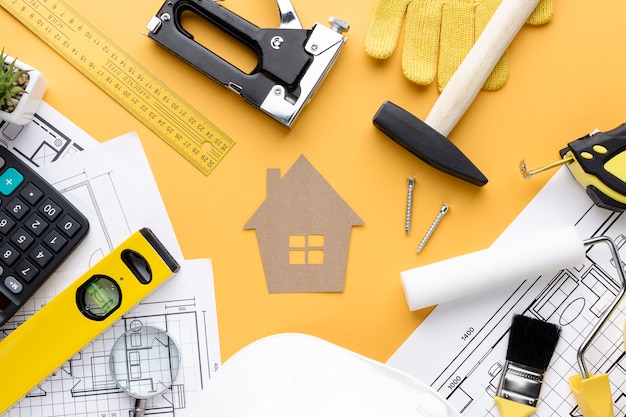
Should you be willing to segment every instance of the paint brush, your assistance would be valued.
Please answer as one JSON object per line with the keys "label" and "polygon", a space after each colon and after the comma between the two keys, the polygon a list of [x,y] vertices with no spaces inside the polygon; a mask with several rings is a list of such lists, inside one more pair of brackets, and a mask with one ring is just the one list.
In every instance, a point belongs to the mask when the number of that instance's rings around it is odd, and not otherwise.
{"label": "paint brush", "polygon": [[559,339],[560,327],[556,325],[537,319],[520,315],[515,315],[511,326],[506,360],[498,388],[494,399],[502,417],[526,417],[535,412],[544,376]]}

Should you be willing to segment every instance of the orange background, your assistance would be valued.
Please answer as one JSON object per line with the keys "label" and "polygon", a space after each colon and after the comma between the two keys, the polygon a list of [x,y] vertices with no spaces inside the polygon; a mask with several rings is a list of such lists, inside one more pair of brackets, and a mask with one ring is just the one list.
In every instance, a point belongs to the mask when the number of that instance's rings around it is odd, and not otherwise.
{"label": "orange background", "polygon": [[[431,310],[409,312],[398,277],[401,271],[489,246],[553,174],[545,173],[525,182],[517,169],[523,156],[533,168],[558,159],[560,148],[594,129],[609,130],[625,121],[626,61],[624,57],[626,4],[623,0],[557,0],[553,21],[541,27],[524,26],[509,48],[510,72],[506,86],[497,92],[482,91],[449,137],[490,179],[486,186],[479,188],[436,171],[391,141],[372,125],[372,118],[382,103],[389,99],[424,120],[439,95],[435,86],[417,86],[404,79],[400,67],[400,49],[388,61],[378,62],[364,54],[364,41],[375,0],[312,1],[292,0],[304,27],[338,16],[352,25],[342,55],[315,96],[290,131],[178,59],[141,34],[148,20],[162,6],[162,0],[67,0],[238,143],[207,178],[0,7],[0,42],[8,53],[41,70],[50,84],[44,99],[100,142],[134,130],[139,134],[185,257],[213,259],[222,360],[256,339],[279,332],[302,332],[312,334],[380,361],[386,361]],[[366,225],[353,228],[344,293],[303,294],[268,294],[255,233],[242,227],[265,198],[267,168],[280,168],[283,175],[303,153],[364,221]],[[273,0],[228,0],[221,3],[260,27],[278,26],[277,6]],[[416,177],[413,225],[409,236],[403,232],[408,176]],[[420,255],[414,251],[444,201],[451,208]],[[208,45],[242,67],[249,56],[223,39],[215,41]]]}

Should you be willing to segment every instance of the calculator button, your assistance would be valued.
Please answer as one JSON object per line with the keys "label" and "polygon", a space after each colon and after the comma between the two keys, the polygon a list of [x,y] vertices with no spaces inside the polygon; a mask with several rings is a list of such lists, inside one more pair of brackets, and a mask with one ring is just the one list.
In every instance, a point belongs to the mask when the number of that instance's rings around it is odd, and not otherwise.
{"label": "calculator button", "polygon": [[4,147],[0,146],[0,326],[7,322],[42,285],[68,256],[86,235],[89,229],[89,221],[59,191],[37,173],[24,161]]}
{"label": "calculator button", "polygon": [[52,253],[46,249],[41,245],[38,244],[33,250],[30,254],[30,258],[34,260],[40,267],[45,267],[47,264],[53,257]]}
{"label": "calculator button", "polygon": [[47,199],[39,208],[39,212],[46,218],[51,221],[53,221],[61,214],[62,210],[57,204],[50,199]]}
{"label": "calculator button", "polygon": [[5,212],[0,212],[0,233],[4,234],[8,234],[15,224],[15,221],[10,218]]}
{"label": "calculator button", "polygon": [[55,229],[52,229],[43,239],[44,243],[54,251],[59,253],[68,241]]}
{"label": "calculator button", "polygon": [[11,276],[7,276],[4,280],[4,283],[5,287],[9,289],[12,293],[17,294],[21,293],[23,289],[23,285],[15,278]]}
{"label": "calculator button", "polygon": [[30,262],[26,259],[24,259],[15,267],[15,272],[27,282],[30,283],[37,274],[38,274],[39,270]]}
{"label": "calculator button", "polygon": [[22,174],[19,171],[12,167],[9,167],[5,172],[0,175],[0,193],[7,196],[13,193],[18,186],[23,182],[24,178]]}
{"label": "calculator button", "polygon": [[37,203],[41,198],[45,194],[31,182],[28,182],[24,187],[19,193],[29,204],[33,205]]}
{"label": "calculator button", "polygon": [[28,213],[29,209],[28,205],[18,198],[14,196],[14,198],[10,200],[6,207],[8,211],[12,216],[18,220],[22,219],[27,213]]}
{"label": "calculator button", "polygon": [[61,231],[71,238],[81,229],[81,224],[69,215],[65,215],[59,222],[57,226]]}
{"label": "calculator button", "polygon": [[39,237],[45,230],[48,226],[48,223],[41,218],[37,213],[33,213],[24,223],[25,228]]}
{"label": "calculator button", "polygon": [[0,246],[0,257],[8,266],[12,265],[19,257],[19,251],[17,250],[9,244],[5,242],[4,244]]}
{"label": "calculator button", "polygon": [[34,241],[34,237],[25,231],[21,226],[11,237],[11,240],[19,249],[24,250],[28,248]]}

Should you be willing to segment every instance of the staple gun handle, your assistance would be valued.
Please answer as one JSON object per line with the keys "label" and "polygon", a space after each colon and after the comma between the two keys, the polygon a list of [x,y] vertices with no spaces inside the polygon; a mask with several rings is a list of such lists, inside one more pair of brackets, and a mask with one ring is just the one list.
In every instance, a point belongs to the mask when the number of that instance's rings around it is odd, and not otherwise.
{"label": "staple gun handle", "polygon": [[[278,84],[296,88],[304,70],[309,66],[312,57],[305,52],[302,47],[308,38],[310,31],[302,29],[284,28],[264,29],[257,26],[213,1],[178,0],[165,2],[154,19],[158,19],[156,24],[149,24],[149,37],[202,72],[221,84],[233,90],[258,107],[262,104],[274,86]],[[186,11],[192,12],[205,19],[252,50],[256,54],[258,61],[257,65],[251,73],[247,74],[193,39],[193,35],[183,29],[181,21],[182,14]]]}
{"label": "staple gun handle", "polygon": [[181,20],[184,12],[189,11],[209,21],[223,31],[232,36],[250,48],[258,55],[258,52],[253,39],[260,28],[237,15],[211,1],[207,2],[201,6],[194,1],[182,0],[171,3],[165,3],[157,15],[160,23],[154,27],[149,27],[150,31],[148,36],[175,54],[187,61],[192,65],[224,85],[230,83],[238,83],[244,73],[234,66],[216,54],[195,41],[193,35],[183,28]]}
{"label": "staple gun handle", "polygon": [[281,23],[280,24],[280,28],[302,29],[302,26],[300,22],[296,12],[290,0],[276,0],[279,10]]}

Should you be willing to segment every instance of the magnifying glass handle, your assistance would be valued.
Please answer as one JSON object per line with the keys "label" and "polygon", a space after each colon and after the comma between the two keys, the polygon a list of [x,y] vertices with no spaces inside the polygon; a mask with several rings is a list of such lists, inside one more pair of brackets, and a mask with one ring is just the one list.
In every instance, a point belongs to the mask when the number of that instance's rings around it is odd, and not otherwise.
{"label": "magnifying glass handle", "polygon": [[136,417],[144,417],[145,413],[146,399],[136,399],[134,409],[133,416]]}

